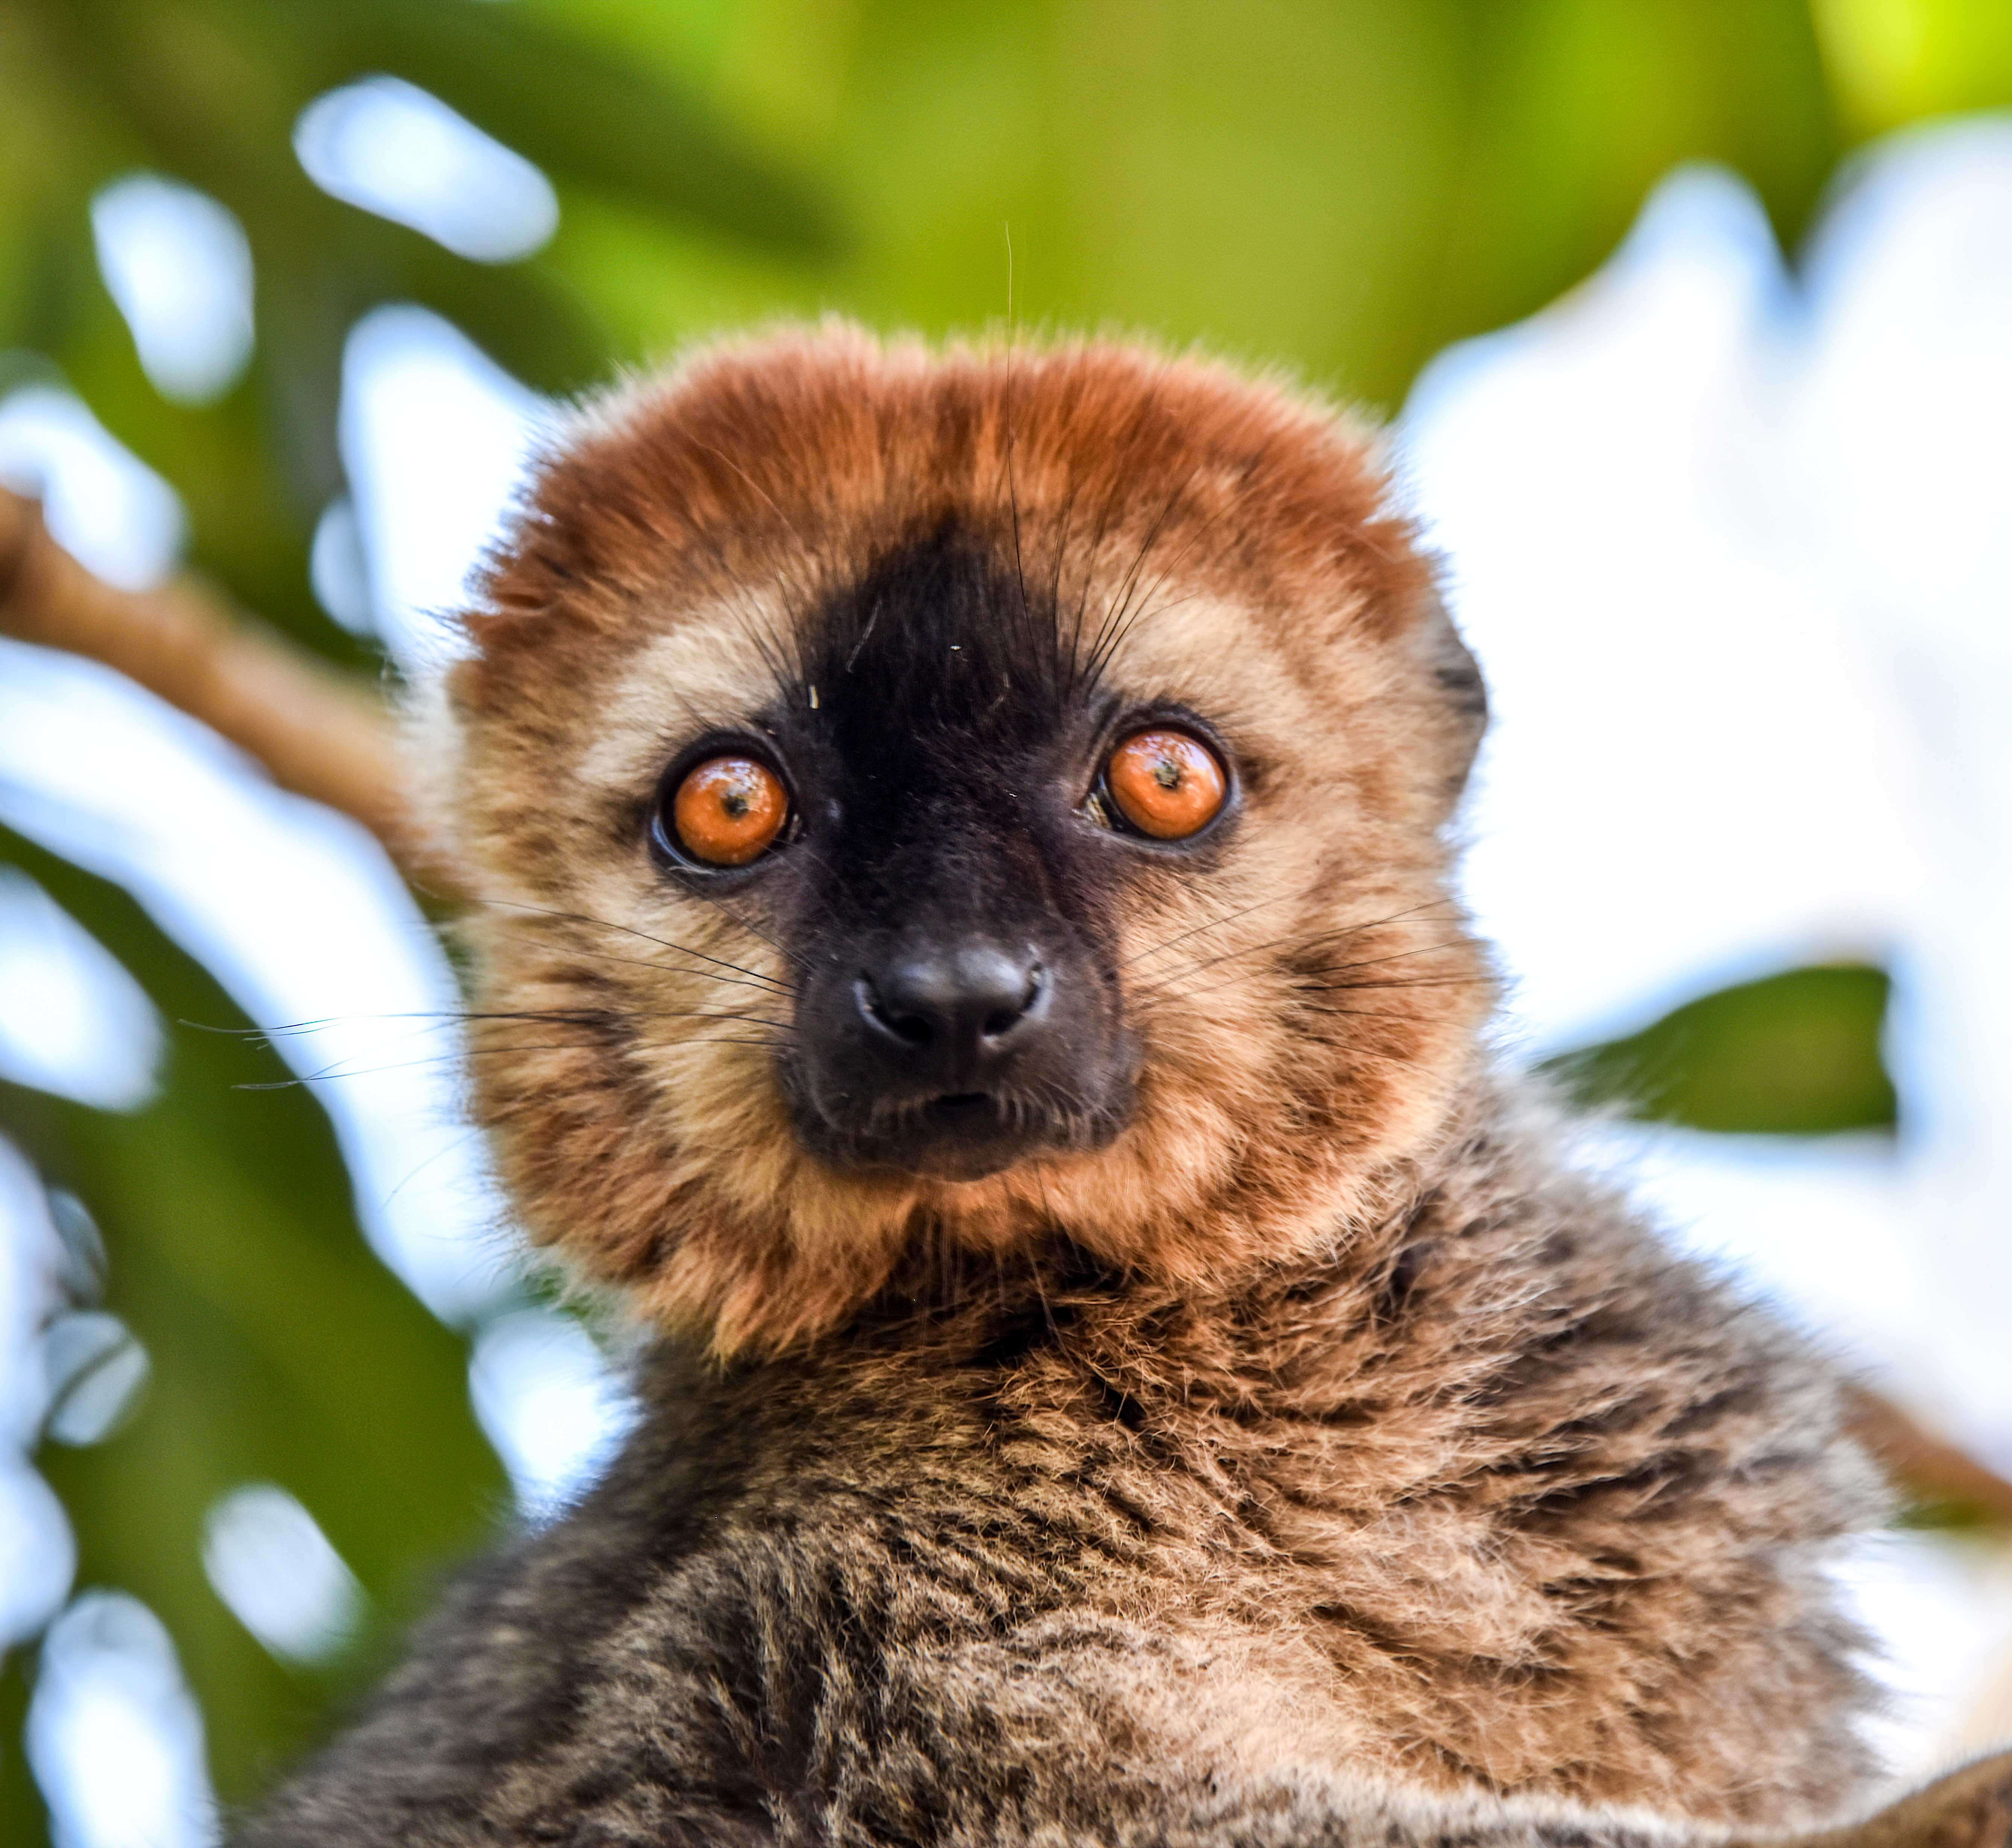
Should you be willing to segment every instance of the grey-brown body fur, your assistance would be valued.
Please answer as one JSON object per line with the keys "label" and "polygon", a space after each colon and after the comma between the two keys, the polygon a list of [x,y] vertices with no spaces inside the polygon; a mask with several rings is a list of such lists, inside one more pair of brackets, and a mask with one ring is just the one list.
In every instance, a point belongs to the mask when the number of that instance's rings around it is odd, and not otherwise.
{"label": "grey-brown body fur", "polygon": [[576,1511],[471,1579],[363,1721],[246,1839],[262,1843],[586,1843],[1583,1839],[1589,1824],[1561,1811],[1437,1807],[1401,1792],[1511,1793],[1777,1826],[1832,1811],[1856,1794],[1868,1766],[1850,1730],[1864,1692],[1820,1564],[1821,1547],[1878,1505],[1868,1468],[1839,1435],[1834,1382],[1782,1329],[1660,1245],[1610,1193],[1558,1166],[1557,1126],[1480,1083],[1454,1135],[1397,1187],[1393,1211],[1340,1262],[1288,1268],[1220,1302],[1143,1298],[1054,1258],[1043,1276],[949,1279],[806,1354],[724,1371],[671,1348],[647,1372],[646,1419],[606,1480]]}
{"label": "grey-brown body fur", "polygon": [[[1860,1801],[1871,1769],[1853,1733],[1870,1696],[1825,1569],[1828,1549],[1881,1510],[1877,1480],[1840,1425],[1839,1382],[1779,1324],[1661,1246],[1617,1194],[1572,1170],[1570,1129],[1477,1052],[1492,985],[1447,893],[1447,829],[1484,718],[1479,683],[1364,433],[1295,394],[1204,365],[1100,344],[939,353],[828,327],[720,349],[612,400],[554,451],[485,583],[427,733],[434,808],[473,893],[475,1104],[527,1229],[662,1330],[627,1450],[580,1507],[467,1580],[360,1721],[247,1830],[247,1848],[663,1848],[701,1843],[1602,1844],[1804,1828]],[[873,1155],[875,1083],[830,1051],[864,1045],[890,943],[944,954],[1018,933],[1041,950],[1048,1039],[914,1090],[915,1110],[981,1103],[1011,1158],[933,1167],[926,1147]],[[800,826],[731,876],[694,866],[651,833],[668,783],[726,740],[788,784]],[[1161,722],[1208,740],[1233,793],[1190,841],[1124,836],[1091,790],[1118,739]],[[1851,1848],[2007,1848],[2012,1774],[2002,1762],[1864,1826]]]}

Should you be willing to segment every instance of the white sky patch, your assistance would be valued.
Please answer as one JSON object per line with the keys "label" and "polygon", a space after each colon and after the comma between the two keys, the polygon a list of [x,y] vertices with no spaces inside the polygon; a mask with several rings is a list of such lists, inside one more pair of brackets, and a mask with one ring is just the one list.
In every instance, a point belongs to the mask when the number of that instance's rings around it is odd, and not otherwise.
{"label": "white sky patch", "polygon": [[[1728,175],[1692,169],[1659,188],[1623,249],[1596,277],[1530,322],[1450,350],[1422,376],[1404,422],[1410,491],[1447,558],[1455,610],[1490,680],[1497,721],[1478,771],[1465,889],[1511,975],[1512,1026],[1539,1050],[1625,1032],[1689,996],[1776,966],[1854,953],[1889,961],[1900,985],[1888,1040],[1906,1128],[1901,1165],[1879,1186],[1840,1144],[1828,1180],[1820,1147],[1768,1181],[1774,1280],[1808,1304],[1837,1308],[1848,1240],[1822,1230],[1834,1212],[1892,1215],[1882,1257],[1909,1259],[1855,1286],[1858,1327],[1892,1382],[1978,1448],[2012,1461],[2011,1177],[2001,1126],[2012,1112],[2012,124],[1988,122],[1931,130],[1887,144],[1847,187],[1817,241],[1806,301],[1792,292],[1758,203]],[[1671,1170],[1711,1168],[1702,1140]]]}
{"label": "white sky patch", "polygon": [[[455,1322],[473,1318],[505,1286],[510,1268],[500,1211],[479,1143],[458,1108],[458,992],[432,932],[379,845],[355,822],[274,788],[211,733],[109,670],[73,657],[0,640],[0,819],[83,866],[127,885],[168,934],[209,967],[330,1111],[351,1171],[361,1221],[376,1250],[435,1312]],[[231,1106],[255,1112],[255,1092]]]}
{"label": "white sky patch", "polygon": [[380,630],[394,655],[408,672],[439,659],[450,644],[441,618],[464,607],[469,578],[487,546],[501,534],[510,504],[553,413],[548,402],[518,384],[450,324],[423,309],[407,306],[377,309],[352,331],[345,354],[340,438],[372,578]]}
{"label": "white sky patch", "polygon": [[460,255],[484,262],[504,262],[529,256],[548,241],[558,224],[558,204],[549,182],[537,168],[427,92],[398,78],[378,75],[326,94],[309,105],[296,123],[295,152],[311,179],[326,192],[351,205],[416,229]]}
{"label": "white sky patch", "polygon": [[2005,518],[2012,466],[2003,416],[2012,401],[2012,345],[2006,320],[2012,296],[2012,118],[2002,115],[1930,127],[1890,139],[1853,168],[1842,198],[1819,226],[1807,268],[1818,312],[1811,336],[1812,359],[1794,431],[1802,480],[1814,484],[1803,516],[1839,564],[1855,609],[1882,607],[1925,637],[2012,653],[2003,618],[2012,605],[2012,523]]}
{"label": "white sky patch", "polygon": [[66,1517],[53,1492],[26,1461],[45,1411],[48,1398],[38,1334],[56,1300],[56,1279],[61,1266],[60,1243],[39,1178],[16,1148],[0,1137],[0,1650],[35,1632],[68,1595],[75,1564],[75,1546]]}
{"label": "white sky patch", "polygon": [[1631,1031],[1678,1001],[1775,966],[1839,954],[1881,954],[1898,933],[1912,859],[1878,739],[1871,694],[1811,555],[1780,526],[1770,426],[1782,398],[1786,280],[1758,202],[1728,175],[1693,169],[1664,183],[1611,264],[1556,306],[1522,325],[1453,349],[1426,370],[1404,415],[1404,458],[1432,540],[1447,551],[1454,612],[1488,678],[1494,721],[1476,773],[1464,882],[1485,930],[1506,954],[1515,1014],[1541,1048]]}
{"label": "white sky patch", "polygon": [[355,1635],[366,1607],[362,1588],[305,1506],[287,1492],[271,1484],[248,1484],[218,1500],[206,1518],[203,1549],[205,1572],[220,1599],[269,1652],[284,1661],[309,1664],[324,1661],[339,1652]]}
{"label": "white sky patch", "polygon": [[80,399],[60,387],[38,384],[19,389],[0,401],[0,486],[42,499],[44,518],[52,535],[98,575],[125,589],[145,589],[162,580],[176,562],[185,538],[185,522],[179,499],[169,483],[114,441]]}
{"label": "white sky patch", "polygon": [[369,565],[353,501],[345,494],[330,500],[317,522],[310,552],[310,582],[319,605],[341,626],[357,633],[370,634],[376,630]]}
{"label": "white sky patch", "polygon": [[151,1374],[151,1361],[144,1347],[119,1317],[102,1309],[68,1311],[55,1317],[42,1334],[41,1349],[49,1408],[45,1430],[57,1443],[79,1447],[96,1443],[111,1436],[135,1411]]}
{"label": "white sky patch", "polygon": [[50,1628],[41,1646],[27,1734],[28,1757],[52,1818],[55,1848],[210,1848],[221,1836],[205,1760],[202,1719],[182,1675],[172,1641],[156,1617],[138,1601],[121,1593],[98,1591],[80,1596]]}
{"label": "white sky patch", "polygon": [[476,1341],[470,1369],[471,1395],[478,1419],[509,1471],[522,1507],[533,1519],[551,1514],[587,1486],[612,1456],[633,1419],[634,1407],[608,1359],[584,1328],[572,1317],[540,1308],[503,1313],[482,1329]]}
{"label": "white sky patch", "polygon": [[1969,1718],[2012,1653],[2012,1557],[2003,1547],[1963,1537],[1890,1529],[1856,1539],[1833,1569],[1850,1610],[1875,1640],[1875,1656],[1868,1665],[1882,1682],[1890,1704],[1863,1728],[1888,1764],[1902,1776],[1924,1777],[2005,1742],[1963,1738]]}
{"label": "white sky patch", "polygon": [[61,1503],[44,1479],[16,1454],[0,1453],[0,1651],[34,1635],[68,1596],[75,1572],[76,1550],[73,1536]]}
{"label": "white sky patch", "polygon": [[204,404],[224,394],[242,373],[254,344],[254,277],[251,250],[242,227],[230,210],[205,193],[155,175],[141,173],[113,182],[92,201],[91,217],[99,269],[133,335],[142,367],[163,396],[184,404]]}
{"label": "white sky patch", "polygon": [[104,1109],[122,1110],[137,1107],[152,1095],[163,1040],[158,1015],[145,994],[123,966],[26,874],[0,866],[0,1078],[49,1091]]}
{"label": "white sky patch", "polygon": [[60,1241],[40,1177],[20,1149],[0,1136],[0,1452],[30,1448],[40,1429],[48,1398],[39,1348],[40,1330],[59,1302]]}

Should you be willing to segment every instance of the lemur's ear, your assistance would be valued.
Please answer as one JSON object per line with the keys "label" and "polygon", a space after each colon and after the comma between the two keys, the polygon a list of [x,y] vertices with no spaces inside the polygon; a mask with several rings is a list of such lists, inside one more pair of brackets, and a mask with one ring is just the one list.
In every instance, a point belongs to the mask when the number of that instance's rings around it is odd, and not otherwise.
{"label": "lemur's ear", "polygon": [[1463,793],[1488,723],[1489,709],[1485,683],[1478,663],[1457,630],[1436,588],[1426,591],[1414,634],[1414,645],[1438,694],[1446,730],[1444,802],[1449,813]]}

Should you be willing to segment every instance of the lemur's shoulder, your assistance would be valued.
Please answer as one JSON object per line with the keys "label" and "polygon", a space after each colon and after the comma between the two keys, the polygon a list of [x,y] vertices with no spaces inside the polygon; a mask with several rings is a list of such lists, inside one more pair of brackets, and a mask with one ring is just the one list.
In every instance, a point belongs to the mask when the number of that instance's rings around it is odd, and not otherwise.
{"label": "lemur's shoulder", "polygon": [[[1618,1185],[1583,1158],[1584,1134],[1541,1086],[1482,1072],[1466,1088],[1440,1143],[1394,1182],[1393,1209],[1318,1258],[1282,1265],[1219,1298],[1121,1297],[1086,1311],[1004,1394],[1033,1424],[1070,1404],[1128,1505],[1161,1535],[1185,1530],[1197,1595],[1244,1611],[1275,1640],[1290,1630],[1321,1662],[1322,1686],[1347,1690],[1333,1728],[1360,1764],[1426,1786],[1637,1803],[1703,1818],[1779,1823],[1830,1811],[1875,1768],[1855,1726],[1866,1697],[1861,1639],[1840,1611],[1825,1563],[1835,1542],[1878,1521],[1889,1502],[1879,1473],[1846,1433],[1842,1378],[1812,1346],[1726,1279],[1675,1251]],[[1727,1725],[1728,1688],[1750,1725]]]}

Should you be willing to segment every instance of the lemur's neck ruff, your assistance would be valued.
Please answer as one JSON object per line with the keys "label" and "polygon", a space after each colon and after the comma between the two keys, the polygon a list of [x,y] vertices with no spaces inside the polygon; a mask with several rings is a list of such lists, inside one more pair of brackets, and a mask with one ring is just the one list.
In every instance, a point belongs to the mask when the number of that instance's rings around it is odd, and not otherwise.
{"label": "lemur's neck ruff", "polygon": [[715,351],[588,414],[547,462],[467,623],[471,651],[448,677],[434,787],[480,895],[476,1092],[532,1232],[672,1325],[705,1329],[720,1350],[776,1347],[841,1323],[920,1250],[1009,1258],[1061,1234],[1103,1265],[1179,1287],[1212,1285],[1336,1240],[1376,1206],[1389,1169],[1436,1133],[1487,999],[1484,968],[1447,894],[1441,829],[1479,739],[1481,694],[1365,437],[1301,401],[1208,366],[1101,346],[932,355],[833,329]]}

